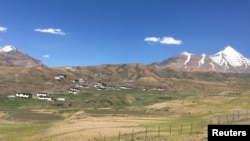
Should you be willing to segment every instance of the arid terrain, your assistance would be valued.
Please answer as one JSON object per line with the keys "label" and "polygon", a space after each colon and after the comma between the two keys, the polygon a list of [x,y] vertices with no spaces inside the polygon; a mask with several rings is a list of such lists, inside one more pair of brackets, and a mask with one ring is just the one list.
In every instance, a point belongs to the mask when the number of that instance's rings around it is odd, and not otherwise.
{"label": "arid terrain", "polygon": [[[10,95],[19,92],[32,92],[30,93],[45,92],[55,94],[62,94],[68,92],[68,88],[83,84],[93,88],[97,82],[102,82],[108,85],[111,85],[118,89],[122,86],[127,86],[136,89],[142,89],[144,88],[149,90],[155,88],[162,88],[166,91],[170,92],[193,93],[198,93],[200,92],[208,94],[213,94],[228,90],[241,91],[249,90],[250,73],[230,73],[208,72],[183,72],[172,70],[173,69],[161,68],[153,65],[135,64],[124,64],[122,65],[105,65],[82,67],[62,67],[58,68],[36,67],[32,68],[22,67],[8,67],[2,66],[0,73],[1,90],[0,95]],[[67,79],[58,80],[54,78],[59,74],[67,75]],[[73,80],[78,80],[81,79],[85,82],[78,83],[80,82],[72,83]]]}
{"label": "arid terrain", "polygon": [[[250,112],[250,99],[249,74],[226,73],[210,72],[181,72],[169,69],[162,69],[155,66],[151,66],[140,64],[127,64],[125,65],[105,65],[85,67],[63,67],[57,68],[37,67],[33,68],[21,67],[1,67],[0,76],[1,80],[0,113],[0,141],[16,140],[20,141],[35,140],[47,141],[66,140],[78,141],[107,140],[118,140],[122,141],[133,140],[159,140],[202,141],[207,139],[207,124],[249,124]],[[27,92],[32,94],[32,98],[27,98],[15,97],[15,93],[21,93]],[[40,92],[47,94],[53,99],[48,101],[36,95]],[[70,93],[72,88],[78,90],[74,93]],[[62,75],[65,77],[59,79],[57,75]]]}
{"label": "arid terrain", "polygon": [[152,91],[145,92],[140,90],[121,90],[114,92],[109,90],[100,91],[94,89],[83,91],[77,95],[67,94],[55,94],[55,97],[65,97],[66,101],[46,101],[34,99],[11,98],[1,97],[0,128],[0,140],[39,140],[43,141],[70,140],[87,140],[146,140],[189,140],[195,141],[206,140],[207,136],[207,125],[212,123],[215,124],[249,124],[250,112],[249,98],[250,91],[236,93],[232,91],[225,91],[215,95],[195,94],[168,93],[163,91],[158,92]]}
{"label": "arid terrain", "polygon": [[247,131],[232,128],[228,129],[209,128],[213,125],[250,124],[250,27],[250,1],[222,0],[197,0],[193,1],[185,0],[118,0],[100,1],[88,0],[1,0],[0,20],[0,141],[207,141],[212,136],[222,141],[224,137],[235,136],[234,140],[240,140],[250,135]]}

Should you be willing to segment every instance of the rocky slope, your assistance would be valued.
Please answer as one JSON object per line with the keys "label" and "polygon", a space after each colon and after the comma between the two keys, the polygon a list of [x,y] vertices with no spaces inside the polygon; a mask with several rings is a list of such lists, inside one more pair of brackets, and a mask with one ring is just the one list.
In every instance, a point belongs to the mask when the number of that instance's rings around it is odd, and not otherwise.
{"label": "rocky slope", "polygon": [[184,52],[179,55],[167,59],[160,63],[156,63],[157,66],[165,68],[169,68],[180,71],[193,71],[198,72],[196,71],[203,72],[215,71],[218,72],[223,72],[244,73],[250,73],[250,60],[234,49],[230,46],[228,46],[224,48],[224,49],[213,55],[208,55],[204,54],[198,55],[186,52]]}
{"label": "rocky slope", "polygon": [[3,66],[16,66],[33,67],[45,67],[45,65],[40,61],[32,57],[18,49],[13,46],[7,45],[5,46],[0,48],[0,65]]}
{"label": "rocky slope", "polygon": [[[82,84],[73,82],[73,80],[87,80],[89,88],[95,89],[94,85],[98,82],[103,82],[106,84],[114,86],[118,89],[122,86],[126,85],[134,89],[141,90],[144,88],[150,89],[162,87],[165,91],[171,93],[204,94],[215,94],[226,91],[237,91],[250,92],[250,85],[249,60],[231,47],[227,47],[223,50],[214,55],[195,55],[190,53],[184,52],[177,56],[167,59],[162,62],[149,65],[143,64],[125,64],[109,65],[111,64],[92,66],[79,66],[57,67],[53,68],[45,67],[36,67],[41,65],[41,62],[31,57],[17,49],[11,46],[5,46],[4,48],[0,48],[0,90],[1,88],[0,95],[7,95],[14,94],[18,92],[29,92],[33,93],[40,92],[46,92],[56,94],[68,93],[68,88]],[[67,79],[58,80],[54,78],[60,74],[66,75]]]}

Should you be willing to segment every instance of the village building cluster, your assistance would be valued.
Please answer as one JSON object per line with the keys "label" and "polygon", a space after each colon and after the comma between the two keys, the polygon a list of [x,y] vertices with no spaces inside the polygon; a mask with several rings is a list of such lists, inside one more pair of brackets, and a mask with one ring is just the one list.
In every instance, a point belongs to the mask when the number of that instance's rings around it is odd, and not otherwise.
{"label": "village building cluster", "polygon": [[[92,82],[92,88],[96,88],[96,90],[126,90],[133,89],[133,83],[131,82],[125,82],[121,84],[118,86],[111,85],[101,81],[99,81],[95,83]],[[70,81],[75,85],[69,88],[68,89],[68,93],[71,94],[77,94],[83,89],[89,89],[91,85],[90,84],[88,80],[89,79],[80,78],[79,79],[75,79],[71,80]],[[58,98],[56,99],[50,96],[52,95],[44,92],[38,92],[34,98],[36,98],[40,100],[52,101],[56,101],[56,100],[60,101],[64,101],[66,99],[64,98]],[[31,98],[34,96],[30,93],[16,93],[16,95],[8,96],[10,97],[27,98]],[[59,74],[55,76],[54,79],[59,80],[57,81],[65,80],[69,81],[68,78],[68,76],[64,74]],[[165,90],[161,87],[156,87],[158,88],[150,88],[152,89],[146,88],[141,88],[142,91],[163,91]]]}
{"label": "village building cluster", "polygon": [[16,93],[16,94],[15,96],[11,95],[7,97],[11,98],[13,97],[22,98],[28,99],[33,98],[41,100],[50,101],[65,101],[65,98],[59,98],[55,99],[55,98],[51,96],[51,94],[43,92],[40,92],[36,93],[36,94],[34,97],[32,93],[27,93],[21,92],[23,93]]}
{"label": "village building cluster", "polygon": [[[129,81],[125,82],[119,86],[116,86],[108,84],[102,81],[97,81],[99,82],[92,83],[92,87],[95,88],[97,89],[95,90],[128,90],[133,89],[133,82]],[[91,86],[88,80],[89,79],[79,78],[77,79],[69,80],[75,85],[69,88],[68,89],[68,93],[71,94],[76,94],[82,89],[87,89]],[[158,88],[150,88],[152,89],[146,88],[140,88],[144,91],[163,91],[164,89],[160,87],[156,87]],[[58,80],[68,79],[67,75],[63,74],[59,74],[55,76],[55,79]],[[96,77],[102,76],[99,74],[95,74],[95,78]]]}
{"label": "village building cluster", "polygon": [[[50,96],[50,94],[42,92],[38,92],[36,95],[37,99],[51,101],[55,100],[54,99],[54,98]],[[21,92],[23,93],[16,93],[15,97],[22,98],[34,98],[33,94],[31,93],[27,93]]]}
{"label": "village building cluster", "polygon": [[109,85],[103,82],[100,81],[96,83],[93,85],[97,90],[102,90],[107,89],[114,90],[115,88],[115,86]]}
{"label": "village building cluster", "polygon": [[[100,81],[93,83],[92,81],[92,85],[89,83],[88,79],[78,78],[80,79],[74,79],[70,81],[74,84],[74,86],[69,88],[68,91],[69,94],[76,94],[82,89],[87,89],[91,87],[89,86],[93,86],[92,87],[92,88],[96,88],[96,90],[128,90],[133,89],[133,82],[125,82],[121,84],[119,85],[121,86],[116,86],[108,84],[102,81]],[[160,87],[156,87],[158,88],[151,88],[153,89],[146,88],[142,88],[143,91],[163,91],[164,89]],[[100,74],[95,74],[95,78],[96,77],[100,76]],[[64,76],[64,78],[67,78],[67,76],[61,75],[61,77]]]}

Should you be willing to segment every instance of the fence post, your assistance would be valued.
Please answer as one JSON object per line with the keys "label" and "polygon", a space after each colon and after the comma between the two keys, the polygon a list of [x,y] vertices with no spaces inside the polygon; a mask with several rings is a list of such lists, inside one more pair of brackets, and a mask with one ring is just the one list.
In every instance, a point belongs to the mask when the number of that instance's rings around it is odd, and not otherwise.
{"label": "fence post", "polygon": [[183,128],[181,123],[181,135],[182,133],[182,128]]}
{"label": "fence post", "polygon": [[232,123],[234,120],[234,114],[233,112]]}
{"label": "fence post", "polygon": [[119,141],[120,141],[120,133],[119,131],[118,140]]}
{"label": "fence post", "polygon": [[132,129],[132,140],[134,140],[134,129]]}
{"label": "fence post", "polygon": [[226,124],[227,123],[228,124],[229,123],[228,116],[227,114]]}
{"label": "fence post", "polygon": [[193,124],[191,122],[191,134],[193,130]]}
{"label": "fence post", "polygon": [[160,136],[160,127],[158,127],[158,139]]}
{"label": "fence post", "polygon": [[170,126],[170,136],[171,134],[171,124]]}
{"label": "fence post", "polygon": [[203,122],[201,120],[201,131],[203,128]]}

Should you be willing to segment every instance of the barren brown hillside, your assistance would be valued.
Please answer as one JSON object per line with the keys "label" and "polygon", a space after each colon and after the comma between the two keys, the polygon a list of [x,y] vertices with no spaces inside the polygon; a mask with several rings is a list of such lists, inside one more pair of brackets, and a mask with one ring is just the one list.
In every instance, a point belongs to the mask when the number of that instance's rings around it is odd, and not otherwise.
{"label": "barren brown hillside", "polygon": [[[129,82],[131,86],[136,89],[162,87],[164,90],[173,92],[198,93],[218,93],[225,90],[239,90],[243,91],[249,89],[250,81],[250,74],[225,73],[209,72],[182,72],[156,66],[152,65],[136,64],[123,64],[119,65],[105,65],[82,67],[62,67],[54,68],[40,67],[42,68],[34,67],[30,68],[26,67],[0,67],[0,86],[1,88],[0,95],[9,95],[14,94],[17,92],[28,92],[35,93],[41,91],[51,93],[67,93],[67,88],[76,86],[71,80],[77,80],[81,78],[87,80],[90,87],[93,87],[93,84],[99,81],[118,87]],[[58,80],[54,78],[59,74],[63,74],[68,76],[64,79]]]}

